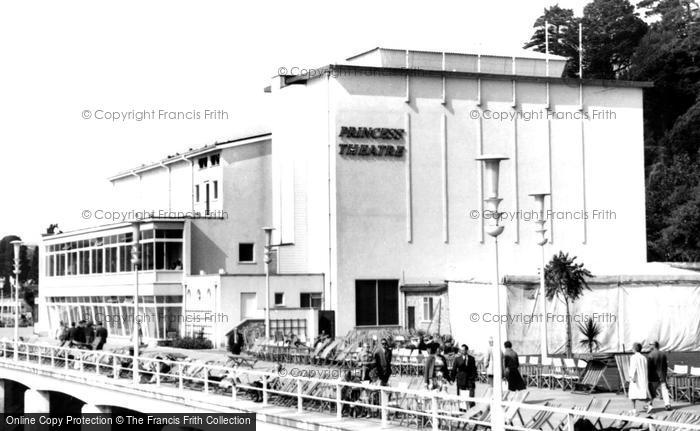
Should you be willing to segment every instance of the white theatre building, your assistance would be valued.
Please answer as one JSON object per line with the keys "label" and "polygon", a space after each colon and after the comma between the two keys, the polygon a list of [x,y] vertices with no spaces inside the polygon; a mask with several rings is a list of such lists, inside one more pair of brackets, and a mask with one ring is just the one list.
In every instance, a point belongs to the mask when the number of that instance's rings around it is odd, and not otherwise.
{"label": "white theatre building", "polygon": [[[649,285],[669,277],[695,279],[682,273],[646,265],[643,129],[643,90],[649,83],[561,78],[566,59],[527,51],[498,55],[376,48],[305,75],[275,77],[268,89],[273,111],[268,134],[241,138],[171,156],[112,177],[116,199],[124,209],[152,209],[155,214],[140,224],[146,263],[140,275],[145,311],[156,316],[147,336],[157,339],[201,329],[218,341],[243,321],[260,319],[264,313],[263,226],[275,227],[273,243],[285,243],[274,257],[271,296],[273,330],[314,336],[326,324],[318,310],[335,311],[333,332],[340,336],[357,327],[398,327],[450,331],[466,342],[469,331],[484,329],[466,320],[471,310],[483,310],[485,284],[493,275],[493,241],[485,234],[483,217],[484,178],[478,155],[497,153],[510,157],[501,164],[500,187],[506,228],[500,239],[500,266],[511,298],[527,300],[537,281],[540,256],[532,217],[535,206],[529,193],[550,190],[547,255],[562,250],[578,257],[601,281],[600,289],[620,285],[620,275],[634,285],[640,273]],[[126,223],[47,236],[40,303],[42,325],[55,326],[58,320],[75,320],[73,313],[128,308],[134,277],[121,249],[129,243],[130,224]],[[212,319],[173,325],[165,315],[200,316],[207,313],[228,315],[228,320]],[[610,332],[610,346],[628,342],[627,329],[616,328]],[[211,214],[206,218],[182,217],[183,213]],[[527,335],[509,327],[509,335]]]}

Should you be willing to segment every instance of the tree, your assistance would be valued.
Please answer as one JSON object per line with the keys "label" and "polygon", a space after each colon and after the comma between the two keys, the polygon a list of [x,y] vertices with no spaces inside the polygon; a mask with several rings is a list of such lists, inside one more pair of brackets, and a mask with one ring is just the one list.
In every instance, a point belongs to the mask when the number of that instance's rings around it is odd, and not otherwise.
{"label": "tree", "polygon": [[13,292],[12,290],[12,286],[10,282],[9,277],[4,277],[4,279],[2,289],[2,294],[4,298],[6,298],[11,297]]}
{"label": "tree", "polygon": [[533,26],[535,31],[531,38],[532,39],[523,46],[526,49],[534,48],[535,51],[546,53],[545,21],[549,24],[549,53],[569,58],[563,74],[570,77],[577,76],[579,56],[578,49],[578,29],[579,19],[575,17],[572,9],[565,9],[555,5],[545,9],[544,14],[537,18]]}
{"label": "tree", "polygon": [[634,7],[628,0],[595,0],[584,7],[582,21],[583,29],[582,34],[584,53],[583,65],[585,78],[614,79],[626,76],[631,63],[632,57],[640,41],[649,28],[644,21],[638,17]]}
{"label": "tree", "polygon": [[593,353],[594,350],[598,350],[600,344],[597,338],[601,334],[601,329],[593,319],[588,319],[585,324],[581,323],[578,323],[578,328],[583,338],[580,342],[581,345],[588,348],[589,353]]}
{"label": "tree", "polygon": [[4,237],[0,241],[0,277],[14,276],[14,251],[13,246],[10,242],[21,239],[17,236],[13,235],[9,235]]}
{"label": "tree", "polygon": [[571,358],[572,352],[572,336],[570,314],[570,310],[571,304],[581,297],[586,289],[590,290],[586,278],[594,277],[589,270],[585,269],[583,263],[576,263],[576,257],[570,258],[568,254],[561,251],[558,254],[553,256],[551,261],[545,266],[545,279],[546,295],[547,299],[551,300],[556,297],[564,302],[566,309],[566,329],[567,333],[566,352],[567,356]]}

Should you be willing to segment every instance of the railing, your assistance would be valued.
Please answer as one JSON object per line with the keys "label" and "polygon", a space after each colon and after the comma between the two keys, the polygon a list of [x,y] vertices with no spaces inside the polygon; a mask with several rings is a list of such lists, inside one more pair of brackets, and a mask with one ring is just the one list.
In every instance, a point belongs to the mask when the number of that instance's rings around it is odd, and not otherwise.
{"label": "railing", "polygon": [[[227,367],[202,363],[138,357],[137,385],[133,383],[133,356],[104,351],[92,351],[19,342],[16,354],[13,342],[1,342],[0,366],[58,373],[62,379],[113,385],[146,390],[152,385],[165,393],[168,388],[192,400],[192,392],[210,396],[197,400],[211,405],[234,408],[236,403],[245,397],[256,398],[264,405],[272,404],[293,407],[300,413],[307,411],[334,412],[339,419],[360,409],[379,419],[382,425],[412,423],[420,427],[434,430],[473,427],[497,428],[487,413],[489,406],[495,405],[491,398],[457,396],[438,392],[366,385],[335,379],[324,379],[297,376],[292,377],[273,372]],[[593,422],[600,420],[645,426],[652,430],[700,429],[700,424],[681,423],[623,415],[554,407],[545,405],[500,401],[505,412],[533,412],[531,417],[548,413],[554,419],[548,423],[560,431],[573,431],[575,421],[580,418],[591,418]],[[465,414],[460,408],[473,402],[484,408],[480,415],[473,416]],[[532,431],[524,419],[519,426],[509,419],[504,428],[509,430]],[[369,391],[373,396],[360,400],[347,399],[346,394],[350,391]],[[86,378],[93,375],[99,376],[98,381]],[[506,415],[514,420],[515,414]]]}

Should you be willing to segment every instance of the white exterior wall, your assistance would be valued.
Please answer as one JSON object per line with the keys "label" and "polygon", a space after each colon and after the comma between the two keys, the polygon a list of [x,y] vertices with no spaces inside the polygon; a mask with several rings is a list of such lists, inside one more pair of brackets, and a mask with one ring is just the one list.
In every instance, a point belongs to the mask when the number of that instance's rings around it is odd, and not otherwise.
{"label": "white exterior wall", "polygon": [[[324,178],[321,171],[330,166],[321,160],[322,148],[330,142],[334,155],[330,164],[332,199],[329,224],[322,224],[329,211],[308,204],[320,191],[295,178],[294,187],[307,192],[306,223],[299,226],[300,210],[278,202],[280,190],[291,187],[278,177],[272,180],[277,194],[273,203],[276,225],[283,224],[283,237],[295,219],[294,239],[299,245],[282,255],[280,269],[297,270],[308,268],[313,251],[328,243],[320,240],[309,246],[308,233],[328,230],[332,253],[329,273],[331,308],[336,309],[339,335],[355,327],[355,279],[398,279],[409,284],[475,278],[490,280],[493,269],[493,240],[483,232],[481,219],[470,219],[470,211],[482,209],[481,168],[474,158],[483,153],[503,153],[511,159],[502,163],[500,181],[501,211],[534,211],[535,205],[528,193],[552,189],[551,210],[575,212],[612,209],[616,218],[605,220],[555,220],[547,225],[552,243],[545,248],[548,256],[561,250],[577,256],[595,273],[611,273],[646,262],[642,106],[642,89],[591,86],[583,88],[583,110],[614,109],[615,120],[480,120],[469,117],[477,107],[478,83],[475,78],[446,78],[445,83],[446,104],[442,105],[442,77],[410,77],[410,103],[406,103],[406,77],[357,74],[331,78],[326,101],[322,99],[326,77],[280,89],[273,84],[277,113],[273,130],[275,171],[290,175],[280,161],[298,160],[301,155],[308,159],[319,185]],[[405,128],[410,135],[410,147],[402,159],[338,155],[339,131],[342,126]],[[540,260],[532,221],[507,219],[505,232],[500,238],[501,274],[535,274]],[[513,86],[510,80],[481,80],[481,110],[512,112]],[[546,87],[543,82],[517,81],[514,89],[518,111],[545,112]],[[553,112],[576,111],[579,105],[579,88],[553,82],[550,86],[550,101]],[[446,126],[446,155],[443,155],[443,121]],[[285,268],[285,261],[294,251],[294,265]],[[354,139],[353,143],[388,143]],[[318,107],[330,106],[326,114]]]}

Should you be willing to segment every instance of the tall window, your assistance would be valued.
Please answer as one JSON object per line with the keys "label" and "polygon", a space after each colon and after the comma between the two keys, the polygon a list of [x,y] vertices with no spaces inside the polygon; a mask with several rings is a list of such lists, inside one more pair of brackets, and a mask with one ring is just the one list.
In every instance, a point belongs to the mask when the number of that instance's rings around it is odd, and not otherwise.
{"label": "tall window", "polygon": [[424,297],[423,300],[423,319],[424,321],[428,321],[432,320],[434,315],[433,312],[434,311],[433,304],[433,297]]}
{"label": "tall window", "polygon": [[213,181],[213,199],[218,199],[218,181],[214,180],[216,181]]}
{"label": "tall window", "polygon": [[356,280],[356,290],[355,294],[356,308],[356,326],[362,326],[393,325],[398,325],[398,280]]}
{"label": "tall window", "polygon": [[200,201],[200,187],[199,185],[195,185],[195,201],[198,202]]}

